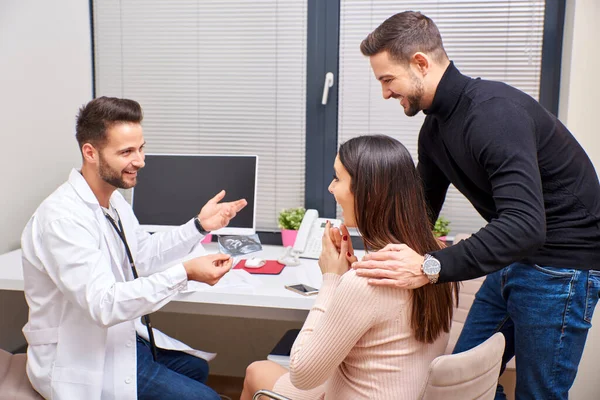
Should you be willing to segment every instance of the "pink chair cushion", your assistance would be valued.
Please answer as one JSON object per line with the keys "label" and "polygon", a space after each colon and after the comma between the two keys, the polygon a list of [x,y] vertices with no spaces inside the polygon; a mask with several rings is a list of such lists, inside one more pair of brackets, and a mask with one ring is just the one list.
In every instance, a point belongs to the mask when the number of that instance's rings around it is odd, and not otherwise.
{"label": "pink chair cushion", "polygon": [[0,400],[14,400],[43,399],[32,387],[26,374],[26,354],[18,354],[14,355],[3,350],[0,350]]}

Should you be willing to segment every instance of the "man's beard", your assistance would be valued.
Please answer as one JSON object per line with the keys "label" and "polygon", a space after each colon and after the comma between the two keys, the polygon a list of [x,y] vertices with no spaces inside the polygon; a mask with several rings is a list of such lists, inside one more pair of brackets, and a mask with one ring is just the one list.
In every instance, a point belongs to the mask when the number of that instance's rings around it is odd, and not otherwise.
{"label": "man's beard", "polygon": [[424,88],[423,84],[411,70],[411,76],[413,84],[414,89],[413,94],[407,96],[406,98],[409,104],[408,109],[405,109],[405,114],[410,117],[414,116],[421,111],[421,101],[424,94]]}
{"label": "man's beard", "polygon": [[136,181],[133,183],[128,183],[123,180],[123,171],[117,171],[111,168],[104,158],[101,152],[99,154],[99,174],[102,180],[111,185],[117,188],[122,189],[128,189],[134,187],[136,183]]}

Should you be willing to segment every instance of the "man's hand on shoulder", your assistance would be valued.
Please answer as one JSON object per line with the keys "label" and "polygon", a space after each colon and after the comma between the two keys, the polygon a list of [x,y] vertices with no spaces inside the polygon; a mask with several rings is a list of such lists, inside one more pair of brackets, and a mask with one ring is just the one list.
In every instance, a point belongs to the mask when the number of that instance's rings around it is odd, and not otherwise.
{"label": "man's hand on shoulder", "polygon": [[376,252],[365,255],[362,260],[352,264],[352,268],[355,269],[358,276],[368,277],[370,285],[396,287],[406,289],[413,289],[421,287],[429,283],[427,276],[423,273],[422,268],[424,257],[413,250],[405,244],[389,244],[382,249]]}
{"label": "man's hand on shoulder", "polygon": [[233,260],[229,255],[218,253],[192,259],[184,262],[183,265],[186,271],[188,280],[192,280],[200,282],[206,283],[212,286],[216,284],[222,277],[226,273],[232,268]]}
{"label": "man's hand on shoulder", "polygon": [[207,231],[212,231],[220,229],[228,225],[231,220],[236,216],[237,212],[241,211],[247,204],[246,199],[240,199],[235,201],[223,203],[219,203],[225,196],[226,192],[223,190],[206,203],[198,215],[198,218],[203,228]]}

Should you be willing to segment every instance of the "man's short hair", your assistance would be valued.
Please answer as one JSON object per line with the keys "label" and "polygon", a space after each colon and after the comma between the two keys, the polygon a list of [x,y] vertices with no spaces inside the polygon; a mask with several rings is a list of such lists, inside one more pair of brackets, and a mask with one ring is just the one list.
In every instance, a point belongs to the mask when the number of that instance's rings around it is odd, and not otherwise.
{"label": "man's short hair", "polygon": [[142,109],[139,103],[133,100],[102,96],[93,100],[81,107],[77,116],[76,129],[76,136],[80,149],[86,143],[90,143],[100,149],[106,144],[107,138],[107,130],[113,125],[119,123],[142,123],[143,115]]}
{"label": "man's short hair", "polygon": [[360,46],[362,54],[366,56],[372,56],[384,51],[388,52],[392,60],[404,64],[408,64],[415,53],[420,52],[430,55],[436,62],[441,63],[448,58],[443,46],[441,35],[435,23],[429,18],[419,12],[406,11],[394,15],[386,20],[363,40]]}

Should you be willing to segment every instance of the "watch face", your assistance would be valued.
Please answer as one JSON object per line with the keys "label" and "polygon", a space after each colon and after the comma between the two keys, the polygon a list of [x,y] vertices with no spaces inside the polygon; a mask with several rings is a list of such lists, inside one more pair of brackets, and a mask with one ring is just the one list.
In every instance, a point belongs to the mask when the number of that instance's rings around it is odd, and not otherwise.
{"label": "watch face", "polygon": [[429,257],[424,261],[423,265],[423,269],[424,273],[428,275],[432,275],[439,274],[439,273],[441,269],[441,265],[439,261],[433,257]]}

